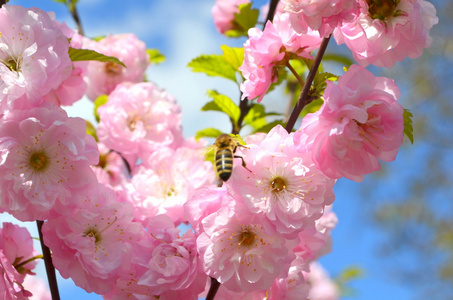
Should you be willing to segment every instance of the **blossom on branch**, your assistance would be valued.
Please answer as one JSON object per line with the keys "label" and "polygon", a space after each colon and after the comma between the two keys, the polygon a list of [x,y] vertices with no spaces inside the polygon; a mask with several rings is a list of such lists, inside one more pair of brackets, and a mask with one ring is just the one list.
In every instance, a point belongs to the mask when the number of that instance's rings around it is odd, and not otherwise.
{"label": "blossom on branch", "polygon": [[148,286],[152,290],[154,295],[161,295],[172,291],[175,293],[179,292],[181,297],[187,299],[195,297],[204,290],[207,275],[203,273],[201,268],[196,245],[196,237],[190,229],[180,236],[180,229],[176,228],[172,219],[166,215],[159,215],[149,219],[145,228],[147,233],[144,240],[139,243],[142,247],[140,256],[134,259],[146,268],[146,272],[139,279],[138,284]]}
{"label": "blossom on branch", "polygon": [[150,63],[145,43],[141,41],[133,34],[120,34],[118,35],[110,35],[98,41],[94,41],[87,39],[84,40],[83,48],[90,49],[105,55],[118,58],[126,67],[120,65],[112,62],[89,61],[85,78],[87,84],[87,97],[94,102],[99,95],[109,95],[115,88],[119,84],[125,82],[131,82],[136,83],[144,81],[145,72]]}
{"label": "blossom on branch", "polygon": [[358,0],[282,0],[283,6],[282,10],[289,13],[291,25],[297,33],[306,33],[310,30],[319,31],[321,37],[328,37],[334,30],[335,28],[353,20],[358,11]]}
{"label": "blossom on branch", "polygon": [[59,27],[58,23],[47,13],[37,8],[26,8],[19,6],[4,4],[0,9],[0,107],[2,111],[20,108],[28,108],[43,101],[43,97],[51,91],[58,88],[65,79],[71,74],[72,64],[68,54],[69,44],[68,40]]}
{"label": "blossom on branch", "polygon": [[365,1],[361,1],[360,13],[354,21],[345,24],[334,31],[334,37],[338,44],[345,44],[352,52],[354,58],[357,63],[363,66],[371,64],[380,67],[385,67],[389,68],[393,67],[396,61],[402,61],[405,57],[415,58],[419,57],[423,52],[424,48],[430,47],[432,43],[432,39],[429,34],[429,31],[438,21],[435,8],[431,3],[423,0],[392,0],[378,1],[369,0]]}
{"label": "blossom on branch", "polygon": [[240,88],[243,93],[242,99],[248,98],[250,100],[258,97],[258,102],[260,102],[272,84],[278,81],[278,66],[284,66],[290,59],[297,58],[312,58],[310,52],[318,48],[322,40],[316,32],[310,32],[306,34],[298,34],[290,26],[288,14],[277,13],[274,18],[273,22],[268,21],[263,32],[257,28],[252,28],[248,30],[249,38],[244,45],[244,49],[245,55],[243,63],[239,69],[245,79]]}
{"label": "blossom on branch", "polygon": [[[4,222],[0,231],[0,299],[27,299],[33,294],[25,289],[23,283],[26,278],[34,278],[32,271],[37,264],[37,261],[32,259],[39,254],[33,249],[33,241],[27,229],[11,223]],[[28,289],[30,286],[26,285]]]}
{"label": "blossom on branch", "polygon": [[226,184],[240,196],[251,213],[258,214],[263,218],[262,222],[263,226],[268,233],[277,233],[293,239],[302,229],[314,226],[314,221],[320,218],[325,206],[332,204],[334,197],[333,188],[335,181],[317,170],[309,154],[297,152],[293,141],[293,134],[288,134],[284,128],[279,125],[273,128],[259,143],[255,138],[255,144],[247,143],[247,149],[241,149],[237,152],[244,157],[247,169],[240,164],[235,165],[232,177]]}
{"label": "blossom on branch", "polygon": [[203,219],[202,223],[204,231],[197,239],[198,250],[204,265],[205,272],[210,276],[215,278],[229,290],[249,292],[260,289],[264,290],[269,288],[275,279],[282,274],[286,274],[291,262],[295,256],[290,250],[296,241],[286,240],[278,235],[271,235],[266,233],[258,218],[244,211],[237,212],[225,207]]}
{"label": "blossom on branch", "polygon": [[0,166],[0,211],[10,213],[19,220],[26,221],[42,220],[46,219],[56,202],[65,202],[77,191],[96,181],[95,175],[90,166],[98,162],[99,154],[94,138],[86,134],[86,123],[83,119],[68,117],[65,111],[58,107],[38,107],[28,110],[15,110],[5,115],[0,121],[0,151],[1,155]]}
{"label": "blossom on branch", "polygon": [[197,150],[186,147],[180,147],[175,150],[168,147],[162,147],[150,155],[135,171],[130,182],[124,185],[125,198],[134,206],[134,212],[135,220],[145,223],[147,219],[158,214],[165,214],[171,217],[175,225],[187,221],[184,216],[184,204],[191,198],[193,193],[198,189],[202,187],[214,187],[215,174],[211,163],[205,160],[203,153]]}
{"label": "blossom on branch", "polygon": [[362,181],[366,174],[379,170],[380,164],[378,159],[389,162],[394,160],[402,143],[404,126],[402,106],[397,102],[401,92],[393,80],[383,77],[376,77],[362,66],[352,65],[346,73],[338,79],[338,84],[328,81],[324,94],[324,103],[317,112],[308,114],[304,117],[300,128],[294,135],[295,144],[302,153],[309,152],[317,168],[331,178],[345,177],[357,181]]}
{"label": "blossom on branch", "polygon": [[67,209],[66,214],[62,213],[58,216],[49,218],[44,224],[42,230],[45,244],[52,250],[53,263],[64,279],[71,277],[75,284],[89,292],[104,294],[114,287],[119,273],[126,272],[130,269],[132,248],[134,244],[139,240],[143,233],[143,228],[140,223],[132,222],[133,218],[132,208],[129,203],[118,202],[114,191],[99,184],[78,193],[72,201],[76,206],[72,210]]}
{"label": "blossom on branch", "polygon": [[228,31],[235,29],[236,26],[239,26],[234,22],[235,18],[235,13],[239,13],[239,5],[247,3],[250,3],[250,0],[216,0],[216,2],[212,9],[212,18],[213,16],[215,26],[218,31],[223,34]]}
{"label": "blossom on branch", "polygon": [[133,168],[138,158],[144,159],[157,149],[161,147],[173,145],[175,143],[180,144],[179,140],[182,135],[181,122],[181,110],[175,99],[164,90],[160,89],[150,82],[145,82],[141,83],[122,83],[109,95],[108,102],[97,109],[101,120],[98,126],[97,133],[99,140],[111,149],[121,153],[129,162]]}
{"label": "blossom on branch", "polygon": [[[72,73],[56,88],[43,97],[45,101],[60,106],[68,106],[81,99],[84,95],[87,89],[87,85],[84,79],[87,69],[88,61],[76,61],[72,63]],[[69,46],[76,49],[82,48],[83,37],[74,30],[70,28],[64,23],[59,23],[58,26],[70,41]]]}

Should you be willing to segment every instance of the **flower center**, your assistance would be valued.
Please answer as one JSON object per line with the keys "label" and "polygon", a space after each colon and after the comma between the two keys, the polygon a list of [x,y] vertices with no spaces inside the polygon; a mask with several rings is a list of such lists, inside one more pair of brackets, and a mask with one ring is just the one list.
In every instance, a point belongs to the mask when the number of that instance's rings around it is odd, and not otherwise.
{"label": "flower center", "polygon": [[101,232],[96,229],[97,228],[91,227],[84,232],[83,236],[86,237],[94,238],[96,244],[97,243],[101,240]]}
{"label": "flower center", "polygon": [[238,239],[239,241],[238,246],[241,246],[250,247],[254,245],[255,241],[258,237],[250,228],[245,228],[241,233]]}
{"label": "flower center", "polygon": [[39,152],[37,152],[33,153],[30,157],[30,166],[36,171],[41,172],[45,170],[48,166],[49,164],[49,160],[45,152],[43,151]]}
{"label": "flower center", "polygon": [[116,76],[120,74],[122,70],[122,66],[118,64],[111,62],[106,62],[105,65],[104,69],[107,74],[108,75],[114,77],[112,76]]}
{"label": "flower center", "polygon": [[2,62],[11,70],[11,71],[16,72],[20,70],[20,66],[21,64],[20,60],[17,60],[11,57],[7,60]]}
{"label": "flower center", "polygon": [[137,124],[140,120],[141,122],[141,118],[140,114],[136,114],[134,115],[128,119],[128,128],[132,131],[136,130]]}
{"label": "flower center", "polygon": [[286,180],[280,177],[275,177],[270,183],[270,187],[272,192],[275,193],[279,193],[286,189],[287,188],[287,184]]}
{"label": "flower center", "polygon": [[367,3],[369,7],[368,12],[369,12],[369,16],[373,19],[385,20],[393,16],[397,13],[396,8],[401,0],[367,0]]}

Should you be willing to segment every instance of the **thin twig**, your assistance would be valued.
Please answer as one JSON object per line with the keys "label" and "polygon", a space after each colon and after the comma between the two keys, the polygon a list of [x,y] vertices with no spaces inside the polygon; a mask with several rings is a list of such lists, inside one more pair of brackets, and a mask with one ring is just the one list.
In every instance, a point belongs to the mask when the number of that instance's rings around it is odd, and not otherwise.
{"label": "thin twig", "polygon": [[78,29],[78,33],[83,36],[84,36],[84,31],[82,25],[81,20],[78,13],[75,2],[74,0],[70,0],[69,7],[68,7],[71,14],[76,24]]}
{"label": "thin twig", "polygon": [[285,65],[291,72],[295,77],[302,87],[304,86],[304,82],[303,80],[292,66],[289,62],[288,60]]}
{"label": "thin twig", "polygon": [[44,244],[42,232],[42,227],[44,223],[43,221],[37,220],[37,224],[39,235],[42,251],[43,253],[47,276],[50,290],[52,298],[52,300],[60,300],[60,298],[57,281],[56,276],[55,269],[53,265],[52,260],[50,249]]}
{"label": "thin twig", "polygon": [[302,110],[307,103],[308,96],[311,86],[316,74],[324,54],[330,39],[330,36],[324,38],[322,42],[315,58],[311,67],[308,75],[300,95],[296,104],[292,112],[287,124],[285,128],[287,132],[291,132]]}

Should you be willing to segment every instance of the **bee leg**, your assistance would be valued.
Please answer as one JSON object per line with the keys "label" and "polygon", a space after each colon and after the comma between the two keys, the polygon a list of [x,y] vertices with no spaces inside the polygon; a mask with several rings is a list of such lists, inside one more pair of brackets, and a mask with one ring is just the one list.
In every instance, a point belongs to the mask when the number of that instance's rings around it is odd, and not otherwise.
{"label": "bee leg", "polygon": [[251,170],[246,167],[246,164],[242,156],[239,156],[235,155],[234,158],[240,158],[242,161],[242,166],[250,172],[252,172]]}

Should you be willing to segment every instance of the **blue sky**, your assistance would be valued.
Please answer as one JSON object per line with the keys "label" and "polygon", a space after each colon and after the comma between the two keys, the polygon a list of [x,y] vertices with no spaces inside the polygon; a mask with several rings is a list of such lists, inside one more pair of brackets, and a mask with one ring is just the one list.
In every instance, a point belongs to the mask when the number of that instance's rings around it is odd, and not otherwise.
{"label": "blue sky", "polygon": [[[200,108],[208,101],[206,89],[216,89],[234,99],[239,97],[237,86],[225,80],[208,77],[198,73],[191,73],[186,66],[191,59],[201,54],[221,53],[220,45],[240,46],[244,40],[232,40],[221,36],[215,31],[210,11],[215,0],[169,0],[165,1],[145,0],[121,1],[95,0],[80,0],[79,10],[86,35],[93,37],[101,35],[132,32],[146,43],[148,48],[157,48],[168,57],[163,64],[150,67],[147,73],[147,78],[174,95],[182,107],[184,133],[186,137],[194,135],[197,130],[213,126],[228,132],[231,127],[226,117],[213,113],[200,112]],[[412,299],[415,291],[392,282],[389,275],[388,264],[383,264],[376,250],[384,236],[367,218],[362,208],[360,196],[358,192],[359,184],[341,179],[335,187],[336,197],[334,207],[339,219],[339,224],[333,232],[334,245],[332,253],[321,259],[323,266],[334,276],[340,273],[343,269],[354,265],[363,268],[365,272],[364,277],[355,281],[351,286],[357,291],[356,297],[342,299],[397,299],[401,300]],[[101,299],[100,296],[87,294],[79,288],[75,287],[70,280],[61,280],[60,285],[61,299]],[[54,11],[58,20],[67,22],[69,26],[74,27],[72,20],[63,6],[50,0],[31,1],[45,11]],[[92,113],[92,104],[86,99],[69,109],[70,115],[83,117],[93,121]],[[277,91],[264,98],[263,104],[272,107],[270,110],[284,111],[286,103],[282,105]],[[398,182],[383,187],[376,187],[376,193],[380,193],[389,198],[402,192],[398,188]],[[411,171],[414,167],[407,159],[395,162],[401,165],[401,169]],[[31,0],[11,0],[10,4],[30,6]],[[35,226],[32,222],[30,226],[33,236],[37,236]],[[5,215],[0,215],[2,221],[11,220]],[[256,7],[261,6],[266,1],[258,1]],[[39,273],[43,270],[42,264]]]}

